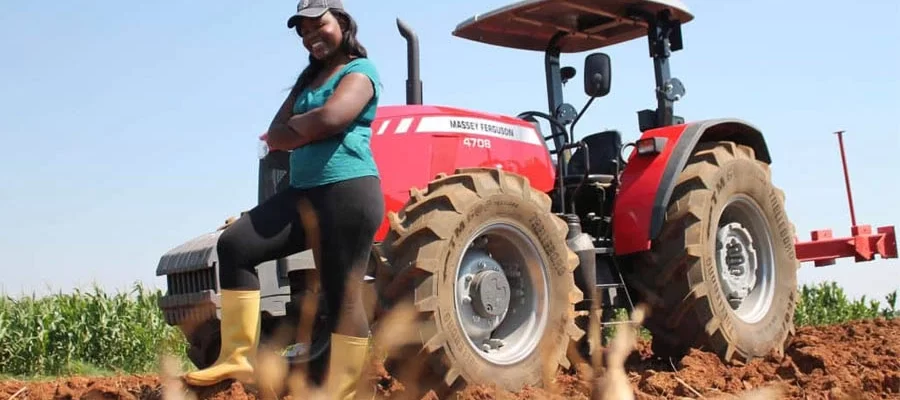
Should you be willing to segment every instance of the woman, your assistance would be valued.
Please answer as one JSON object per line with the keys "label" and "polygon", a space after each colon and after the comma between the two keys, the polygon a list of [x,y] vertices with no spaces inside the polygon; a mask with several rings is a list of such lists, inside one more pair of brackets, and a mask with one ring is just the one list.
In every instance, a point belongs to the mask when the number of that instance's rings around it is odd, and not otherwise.
{"label": "woman", "polygon": [[381,92],[379,75],[356,36],[357,26],[338,0],[301,0],[296,13],[288,21],[288,27],[296,29],[310,55],[309,65],[300,75],[264,136],[271,150],[290,150],[290,186],[230,224],[221,235],[217,244],[222,313],[222,345],[219,358],[212,367],[184,375],[190,385],[208,386],[230,378],[252,383],[254,362],[259,336],[259,282],[254,267],[262,262],[282,257],[314,247],[322,286],[330,309],[339,311],[340,318],[331,325],[331,354],[326,385],[333,398],[351,398],[367,355],[369,328],[361,297],[363,277],[375,233],[383,218],[384,206],[378,171],[370,150],[371,125]]}

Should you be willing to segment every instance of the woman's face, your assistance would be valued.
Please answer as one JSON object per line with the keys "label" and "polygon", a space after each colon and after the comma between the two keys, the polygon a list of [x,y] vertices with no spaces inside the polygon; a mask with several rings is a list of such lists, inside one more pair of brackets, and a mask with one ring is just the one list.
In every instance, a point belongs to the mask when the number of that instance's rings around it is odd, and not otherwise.
{"label": "woman's face", "polygon": [[332,13],[327,12],[318,18],[303,18],[299,25],[299,31],[305,48],[318,60],[325,60],[335,52],[340,46],[343,39],[341,27],[337,19]]}

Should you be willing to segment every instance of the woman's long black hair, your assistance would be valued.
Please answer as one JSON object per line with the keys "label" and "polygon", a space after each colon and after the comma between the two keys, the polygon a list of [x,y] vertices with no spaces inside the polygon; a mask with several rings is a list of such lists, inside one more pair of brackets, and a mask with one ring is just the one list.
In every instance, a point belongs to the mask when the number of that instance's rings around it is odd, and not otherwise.
{"label": "woman's long black hair", "polygon": [[[342,42],[339,50],[352,57],[357,58],[367,58],[367,49],[361,44],[357,38],[358,27],[355,21],[346,11],[338,9],[331,9],[330,12],[334,15],[342,29]],[[301,90],[311,83],[322,70],[324,66],[323,62],[317,59],[310,53],[308,66],[301,73],[295,83],[291,91],[292,95],[297,95]],[[295,28],[298,34],[300,34],[300,25],[298,24]]]}

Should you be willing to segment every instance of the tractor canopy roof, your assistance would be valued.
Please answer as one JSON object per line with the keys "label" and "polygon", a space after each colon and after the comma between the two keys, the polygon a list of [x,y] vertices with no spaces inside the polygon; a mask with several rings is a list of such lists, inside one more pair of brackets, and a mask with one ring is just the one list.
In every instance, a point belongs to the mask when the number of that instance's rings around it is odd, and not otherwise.
{"label": "tractor canopy roof", "polygon": [[477,14],[459,24],[453,32],[454,36],[494,45],[524,50],[545,51],[553,35],[562,30],[570,34],[559,43],[562,53],[583,52],[647,36],[647,22],[634,14],[639,13],[654,15],[668,8],[673,20],[686,23],[692,20],[693,16],[681,0],[524,0],[481,14]]}

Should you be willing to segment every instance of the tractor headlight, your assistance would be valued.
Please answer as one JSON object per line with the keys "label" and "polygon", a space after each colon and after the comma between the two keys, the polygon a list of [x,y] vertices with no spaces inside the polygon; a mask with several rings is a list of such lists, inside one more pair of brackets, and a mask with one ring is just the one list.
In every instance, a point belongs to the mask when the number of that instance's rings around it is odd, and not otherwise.
{"label": "tractor headlight", "polygon": [[662,151],[666,144],[667,138],[663,137],[652,137],[643,139],[637,141],[635,145],[638,155],[658,154]]}

